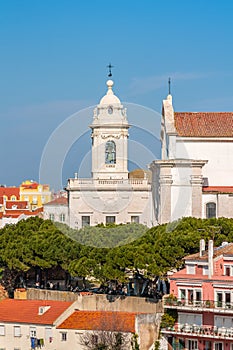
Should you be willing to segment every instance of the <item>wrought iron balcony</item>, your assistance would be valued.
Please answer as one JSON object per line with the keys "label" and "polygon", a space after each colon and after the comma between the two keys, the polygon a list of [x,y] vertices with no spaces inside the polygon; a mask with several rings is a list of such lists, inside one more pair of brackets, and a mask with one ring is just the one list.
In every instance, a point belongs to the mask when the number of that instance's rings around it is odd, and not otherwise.
{"label": "wrought iron balcony", "polygon": [[177,324],[173,327],[162,328],[161,332],[162,334],[167,335],[172,335],[184,337],[186,336],[189,337],[195,337],[218,339],[227,339],[232,340],[233,338],[233,328],[217,327],[208,325],[198,326],[200,325],[181,324]]}
{"label": "wrought iron balcony", "polygon": [[224,302],[220,301],[204,300],[198,300],[178,299],[179,298],[169,296],[169,297],[164,298],[164,307],[167,308],[178,309],[187,310],[191,310],[195,309],[201,311],[205,311],[205,310],[217,312],[232,313],[233,313],[233,303]]}

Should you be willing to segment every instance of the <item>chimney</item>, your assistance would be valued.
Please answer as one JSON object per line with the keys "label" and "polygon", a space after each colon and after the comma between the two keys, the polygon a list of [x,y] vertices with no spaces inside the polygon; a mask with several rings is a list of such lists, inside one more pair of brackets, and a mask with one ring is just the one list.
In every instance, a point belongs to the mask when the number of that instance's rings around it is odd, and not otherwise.
{"label": "chimney", "polygon": [[202,239],[200,241],[200,254],[199,254],[201,258],[203,255],[204,250],[205,252],[205,241],[206,240]]}
{"label": "chimney", "polygon": [[213,253],[214,249],[213,244],[213,240],[209,240],[208,245],[208,264],[209,274],[209,278],[211,278],[213,274]]}

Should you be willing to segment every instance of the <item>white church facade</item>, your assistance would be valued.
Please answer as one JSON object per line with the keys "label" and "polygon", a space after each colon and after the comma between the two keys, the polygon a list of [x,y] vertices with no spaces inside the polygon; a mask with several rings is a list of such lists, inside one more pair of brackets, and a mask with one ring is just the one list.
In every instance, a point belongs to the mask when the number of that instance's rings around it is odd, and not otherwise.
{"label": "white church facade", "polygon": [[161,160],[156,160],[151,163],[150,167],[153,173],[153,196],[155,205],[156,217],[160,224],[176,220],[182,217],[191,216],[199,218],[222,217],[233,217],[233,112],[174,112],[172,101],[172,96],[168,95],[167,99],[163,101],[163,105],[161,127]]}
{"label": "white church facade", "polygon": [[[175,112],[172,103],[172,96],[168,95],[163,102],[161,120],[161,160],[152,160],[148,166],[149,170],[128,171],[128,141],[130,125],[127,119],[126,110],[119,99],[113,92],[113,80],[108,80],[107,85],[107,92],[94,110],[91,127],[92,157],[92,173],[91,178],[79,178],[77,173],[74,178],[68,179],[66,190],[68,194],[68,213],[67,221],[70,227],[79,229],[87,225],[92,225],[114,223],[118,224],[135,222],[144,224],[149,227],[173,221],[188,216],[200,218],[221,217],[233,217],[233,112]],[[49,211],[49,204],[45,209]]]}
{"label": "white church facade", "polygon": [[66,189],[68,193],[69,213],[69,225],[74,228],[81,228],[86,225],[92,225],[114,223],[118,224],[135,222],[144,224],[150,227],[156,225],[153,209],[151,185],[150,178],[147,171],[141,172],[141,176],[134,177],[130,176],[128,169],[128,131],[130,127],[127,119],[126,110],[121,103],[119,99],[113,92],[113,81],[108,79],[107,84],[108,89],[106,94],[94,110],[93,121],[90,127],[92,131],[92,177],[87,179],[79,178],[76,173],[75,178],[69,178]]}

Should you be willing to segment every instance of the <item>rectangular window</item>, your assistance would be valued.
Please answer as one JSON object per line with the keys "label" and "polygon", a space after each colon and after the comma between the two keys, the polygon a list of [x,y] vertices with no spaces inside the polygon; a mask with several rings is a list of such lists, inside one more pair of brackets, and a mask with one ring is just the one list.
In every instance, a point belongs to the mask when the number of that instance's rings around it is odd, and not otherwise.
{"label": "rectangular window", "polygon": [[63,214],[60,214],[60,220],[61,222],[65,222],[65,214],[61,213]]}
{"label": "rectangular window", "polygon": [[207,203],[206,206],[206,218],[216,218],[216,204],[211,202],[209,203]]}
{"label": "rectangular window", "polygon": [[223,299],[222,293],[217,293],[217,307],[222,307],[222,303]]}
{"label": "rectangular window", "polygon": [[115,223],[115,216],[106,216],[106,224]]}
{"label": "rectangular window", "polygon": [[37,196],[33,196],[33,202],[32,200],[33,204],[37,204]]}
{"label": "rectangular window", "polygon": [[36,327],[32,326],[30,326],[30,337],[36,337]]}
{"label": "rectangular window", "polygon": [[14,326],[14,337],[20,337],[21,335],[21,327],[19,326]]}
{"label": "rectangular window", "polygon": [[230,271],[231,273],[230,268],[230,266],[224,266],[225,271],[225,275],[228,276],[232,275],[231,274]]}
{"label": "rectangular window", "polygon": [[212,346],[211,348],[211,342],[209,341],[205,341],[205,345],[204,350],[211,350]]}
{"label": "rectangular window", "polygon": [[0,336],[5,336],[5,325],[0,325]]}
{"label": "rectangular window", "polygon": [[194,294],[192,289],[190,290],[189,288],[188,293],[188,300],[189,304],[192,304],[193,303],[194,295],[192,294]]}
{"label": "rectangular window", "polygon": [[131,223],[139,223],[139,216],[131,216]]}
{"label": "rectangular window", "polygon": [[54,221],[54,217],[55,219],[54,214],[49,214],[49,219],[52,221]]}
{"label": "rectangular window", "polygon": [[215,343],[215,348],[213,349],[218,350],[223,350],[223,343]]}
{"label": "rectangular window", "polygon": [[201,291],[196,291],[196,301],[201,301]]}
{"label": "rectangular window", "polygon": [[194,340],[188,340],[188,350],[198,350],[198,341]]}
{"label": "rectangular window", "polygon": [[185,299],[186,297],[186,290],[184,289],[180,289],[180,297],[181,299]]}
{"label": "rectangular window", "polygon": [[230,308],[231,306],[231,293],[227,292],[225,294],[225,299],[226,307]]}
{"label": "rectangular window", "polygon": [[82,227],[89,226],[90,226],[90,216],[82,216]]}
{"label": "rectangular window", "polygon": [[61,335],[61,341],[67,341],[67,333],[66,332],[62,332]]}

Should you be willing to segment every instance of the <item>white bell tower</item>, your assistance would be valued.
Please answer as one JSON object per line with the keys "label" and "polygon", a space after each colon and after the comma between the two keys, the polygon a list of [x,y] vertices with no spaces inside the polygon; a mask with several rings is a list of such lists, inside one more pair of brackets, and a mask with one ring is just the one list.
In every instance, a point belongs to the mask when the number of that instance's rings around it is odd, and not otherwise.
{"label": "white bell tower", "polygon": [[92,130],[92,177],[95,179],[128,179],[128,131],[129,127],[126,114],[126,110],[122,105],[118,97],[114,95],[112,88],[114,84],[113,80],[108,80],[107,83],[108,91],[94,110],[93,122],[90,126]]}

